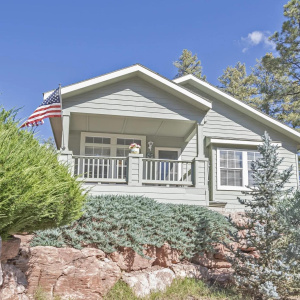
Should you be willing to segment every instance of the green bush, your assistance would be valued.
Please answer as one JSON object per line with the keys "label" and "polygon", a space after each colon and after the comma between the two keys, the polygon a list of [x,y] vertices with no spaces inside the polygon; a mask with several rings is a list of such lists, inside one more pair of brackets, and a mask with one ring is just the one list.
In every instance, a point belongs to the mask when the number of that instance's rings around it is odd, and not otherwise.
{"label": "green bush", "polygon": [[152,245],[159,247],[162,246],[164,242],[168,242],[172,247],[181,250],[184,257],[189,258],[197,252],[211,251],[211,244],[218,242],[226,236],[229,226],[225,217],[204,207],[188,205],[160,204],[152,199],[136,196],[109,196],[91,197],[86,203],[83,216],[79,220],[74,222],[70,225],[55,229],[39,231],[32,242],[32,246],[42,245],[46,245],[58,247],[70,246],[79,249],[91,245],[100,249],[107,253],[115,251],[120,247],[130,247],[142,255],[143,244]]}
{"label": "green bush", "polygon": [[0,107],[0,236],[5,239],[10,235],[19,232],[29,232],[63,225],[67,224],[81,216],[82,204],[86,197],[79,182],[69,174],[67,166],[58,163],[56,150],[48,144],[41,144],[35,137],[32,131],[20,129],[18,123],[15,119],[15,112],[11,111],[6,111]]}

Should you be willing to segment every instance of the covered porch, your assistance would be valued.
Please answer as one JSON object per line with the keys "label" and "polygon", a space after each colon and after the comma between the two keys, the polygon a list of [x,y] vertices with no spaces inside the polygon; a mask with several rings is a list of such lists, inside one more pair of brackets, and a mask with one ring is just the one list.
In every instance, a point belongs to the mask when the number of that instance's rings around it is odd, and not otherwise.
{"label": "covered porch", "polygon": [[[174,198],[185,202],[193,199],[208,204],[208,159],[204,156],[203,133],[203,120],[175,120],[155,118],[147,118],[92,114],[70,113],[64,113],[62,122],[65,130],[61,134],[61,139],[55,142],[61,145],[61,154],[60,159],[69,163],[71,172],[89,188],[91,193],[98,194],[110,193],[125,194],[139,194],[159,199]],[[133,141],[141,145],[141,154],[130,154],[129,146]],[[59,134],[59,128],[61,124],[58,119],[53,120],[52,126]]]}

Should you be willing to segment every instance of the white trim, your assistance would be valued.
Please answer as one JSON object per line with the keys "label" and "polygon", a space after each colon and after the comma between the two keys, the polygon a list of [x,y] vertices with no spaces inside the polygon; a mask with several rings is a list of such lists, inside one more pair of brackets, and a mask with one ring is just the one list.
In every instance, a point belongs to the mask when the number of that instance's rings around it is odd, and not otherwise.
{"label": "white trim", "polygon": [[178,160],[181,160],[181,148],[164,147],[155,147],[155,158],[158,159],[159,159],[159,157],[158,153],[160,150],[167,151],[177,151],[178,155]]}
{"label": "white trim", "polygon": [[[193,93],[186,89],[148,69],[140,65],[134,65],[129,67],[107,74],[67,86],[61,88],[61,92],[62,96],[80,89],[86,88],[95,85],[100,84],[106,81],[113,80],[123,76],[130,75],[137,73],[141,73],[161,83],[177,92],[182,95],[189,98],[193,99],[207,109],[210,109],[212,106],[211,102],[207,101],[197,94]],[[54,91],[49,91],[44,93],[44,99],[45,99]]]}
{"label": "white trim", "polygon": [[[210,144],[214,144],[231,145],[237,145],[254,146],[258,146],[263,144],[263,142],[256,141],[252,141],[234,140],[216,139],[207,139],[206,146],[207,146]],[[272,145],[276,145],[281,147],[282,145],[282,143],[280,142],[273,142]]]}
{"label": "white trim", "polygon": [[[249,183],[248,172],[248,164],[247,153],[250,152],[259,152],[249,149],[243,149],[223,148],[218,148],[216,149],[217,153],[217,190],[228,190],[241,191],[245,191],[250,190],[250,189],[246,187]],[[242,152],[242,186],[222,186],[221,184],[221,180],[220,169],[221,171],[220,164],[220,150],[231,150],[238,151]]]}
{"label": "white trim", "polygon": [[204,87],[205,89],[213,92],[218,95],[223,97],[219,99],[223,101],[228,105],[247,113],[251,112],[254,116],[257,116],[271,124],[277,127],[293,136],[300,143],[300,133],[286,125],[257,110],[237,99],[229,95],[208,83],[197,78],[189,74],[173,80],[175,83],[179,84],[184,82],[191,81],[198,84],[197,87],[200,89]]}
{"label": "white trim", "polygon": [[85,141],[85,137],[104,137],[111,138],[111,143],[109,144],[102,144],[105,146],[110,147],[112,151],[110,156],[112,157],[116,157],[116,149],[121,146],[123,145],[117,145],[117,138],[122,138],[126,139],[127,138],[140,139],[141,141],[141,154],[146,155],[146,136],[133,135],[115,134],[102,133],[88,132],[81,132],[80,147],[80,155],[85,155],[85,145],[86,145]]}

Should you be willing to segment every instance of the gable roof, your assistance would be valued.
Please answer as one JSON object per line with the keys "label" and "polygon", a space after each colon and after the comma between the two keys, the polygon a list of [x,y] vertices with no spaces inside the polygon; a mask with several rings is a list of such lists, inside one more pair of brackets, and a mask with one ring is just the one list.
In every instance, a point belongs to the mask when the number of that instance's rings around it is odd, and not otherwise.
{"label": "gable roof", "polygon": [[214,86],[198,78],[191,74],[174,79],[173,81],[178,84],[187,83],[195,87],[209,95],[221,101],[227,105],[261,122],[262,123],[271,127],[300,143],[300,132],[295,130],[281,122],[260,111],[237,99],[228,94]]}
{"label": "gable roof", "polygon": [[[205,99],[199,95],[185,88],[166,78],[139,64],[137,64],[109,73],[100,76],[76,83],[67,86],[61,87],[61,94],[63,100],[71,96],[81,93],[89,91],[93,89],[102,87],[102,86],[120,81],[132,77],[137,76],[162,89],[185,101],[206,111],[210,109],[212,105],[210,101]],[[43,94],[45,100],[54,90],[47,92]]]}

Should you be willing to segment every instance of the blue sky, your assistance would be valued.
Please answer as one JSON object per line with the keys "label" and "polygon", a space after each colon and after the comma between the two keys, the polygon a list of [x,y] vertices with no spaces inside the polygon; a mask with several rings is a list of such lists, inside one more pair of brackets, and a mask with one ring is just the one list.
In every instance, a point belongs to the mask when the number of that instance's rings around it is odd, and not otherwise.
{"label": "blue sky", "polygon": [[[179,56],[184,48],[188,49],[197,54],[202,63],[204,73],[212,84],[218,85],[217,79],[228,65],[234,65],[238,61],[245,62],[248,68],[255,64],[256,59],[273,50],[273,45],[268,42],[267,37],[276,30],[280,30],[283,20],[283,5],[288,1],[276,0],[217,0],[213,1],[203,0],[192,0],[114,1],[90,0],[82,1],[72,0],[56,1],[17,1],[1,1],[0,8],[0,102],[6,109],[23,107],[19,114],[20,119],[29,116],[42,101],[42,93],[57,87],[59,83],[66,85],[119,69],[138,62],[172,80],[177,70],[172,64]],[[46,120],[45,124],[38,128],[39,136],[45,138],[51,136],[50,121]]]}

